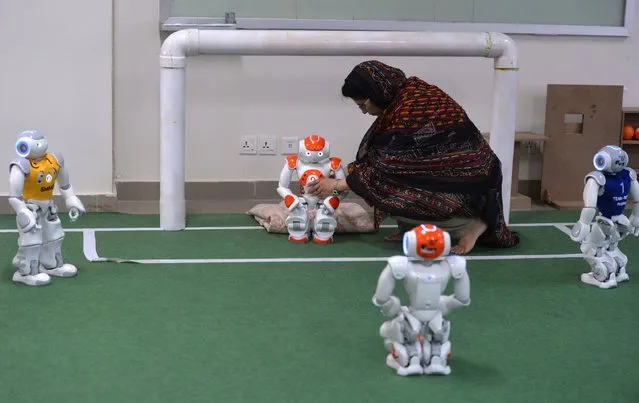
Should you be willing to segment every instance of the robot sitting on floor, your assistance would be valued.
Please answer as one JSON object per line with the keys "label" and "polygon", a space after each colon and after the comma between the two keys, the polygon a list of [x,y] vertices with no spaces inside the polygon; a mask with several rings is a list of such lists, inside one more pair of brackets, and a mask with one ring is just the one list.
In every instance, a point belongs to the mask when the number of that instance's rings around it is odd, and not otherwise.
{"label": "robot sitting on floor", "polygon": [[[444,319],[450,310],[470,305],[470,280],[466,270],[466,260],[460,256],[448,256],[445,260],[434,261],[449,254],[451,242],[449,234],[434,225],[424,224],[404,234],[403,243],[404,255],[391,257],[379,278],[376,291],[372,300],[374,305],[380,308],[383,314],[393,318],[380,326],[380,334],[384,341],[384,347],[391,353],[386,356],[386,364],[402,376],[424,374],[434,374],[449,375],[451,370],[447,363],[451,350],[450,335],[450,321]],[[402,280],[410,302],[410,306],[401,306],[400,300],[392,294],[397,280]],[[454,282],[454,295],[443,295],[451,276]]]}
{"label": "robot sitting on floor", "polygon": [[[572,227],[571,238],[581,244],[580,248],[592,270],[581,275],[581,282],[605,289],[616,287],[620,283],[629,279],[626,269],[628,259],[618,248],[619,242],[629,234],[639,235],[639,185],[636,172],[628,166],[628,154],[618,146],[608,145],[599,150],[592,159],[596,170],[586,174],[583,196],[584,204],[579,221]],[[626,217],[624,212],[629,194],[635,203],[630,218]]]}
{"label": "robot sitting on floor", "polygon": [[51,276],[62,277],[71,277],[77,274],[76,267],[63,261],[61,247],[65,236],[53,199],[54,186],[57,181],[61,194],[65,199],[71,220],[75,221],[86,210],[74,192],[61,154],[47,153],[48,145],[47,141],[38,131],[24,131],[14,145],[19,158],[10,163],[10,187],[9,202],[17,215],[17,227],[19,232],[18,249],[12,263],[16,270],[13,276],[13,281],[31,286],[38,286],[50,284]]}
{"label": "robot sitting on floor", "polygon": [[[288,156],[281,172],[277,192],[282,197],[289,212],[286,222],[290,242],[308,242],[311,233],[315,243],[331,243],[337,224],[335,217],[335,213],[344,195],[334,190],[332,195],[321,199],[308,193],[307,189],[309,185],[320,179],[334,176],[337,179],[344,179],[346,175],[341,163],[341,159],[330,156],[330,143],[322,137],[317,135],[311,135],[299,141],[299,151],[297,156]],[[299,197],[290,190],[291,179],[296,172],[299,183],[304,191]],[[315,217],[311,227],[309,214],[315,211]]]}

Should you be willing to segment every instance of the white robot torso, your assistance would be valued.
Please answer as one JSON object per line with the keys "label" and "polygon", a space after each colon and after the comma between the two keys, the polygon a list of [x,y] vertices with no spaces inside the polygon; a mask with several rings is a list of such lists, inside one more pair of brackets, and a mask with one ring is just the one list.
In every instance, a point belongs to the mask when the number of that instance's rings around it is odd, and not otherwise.
{"label": "white robot torso", "polygon": [[466,260],[459,256],[450,256],[441,261],[413,260],[405,256],[393,256],[388,262],[394,278],[402,281],[409,299],[409,311],[418,319],[423,322],[432,320],[441,310],[440,300],[452,276],[458,278],[466,273]]}
{"label": "white robot torso", "polygon": [[[278,189],[278,194],[283,198],[285,203],[288,208],[294,208],[299,199],[290,188],[293,174],[296,174],[299,184],[305,192],[300,196],[310,209],[316,208],[320,202],[320,198],[309,194],[307,190],[312,183],[324,178],[334,177],[337,179],[344,179],[346,176],[340,158],[330,156],[330,143],[322,137],[317,135],[311,135],[299,141],[299,151],[297,156],[288,156],[280,174]],[[339,196],[332,201],[335,209],[339,203]]]}
{"label": "white robot torso", "polygon": [[304,190],[304,198],[310,208],[315,207],[319,201],[318,197],[308,194],[307,190],[309,186],[320,179],[335,176],[337,170],[341,168],[341,159],[333,157],[325,161],[316,163],[307,163],[301,160],[297,157],[289,157],[287,160],[287,164],[290,169],[294,170],[297,175],[299,184]]}

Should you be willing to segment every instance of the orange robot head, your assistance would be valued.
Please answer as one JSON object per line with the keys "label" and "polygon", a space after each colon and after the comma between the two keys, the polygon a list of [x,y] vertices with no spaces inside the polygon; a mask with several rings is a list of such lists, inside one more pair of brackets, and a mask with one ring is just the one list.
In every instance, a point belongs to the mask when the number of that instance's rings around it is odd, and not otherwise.
{"label": "orange robot head", "polygon": [[330,144],[326,139],[316,134],[313,134],[299,141],[299,155],[300,160],[306,163],[318,163],[327,161],[330,157]]}
{"label": "orange robot head", "polygon": [[437,226],[430,224],[422,224],[405,233],[403,239],[403,249],[406,256],[417,259],[433,260],[449,254],[451,245],[450,235]]}

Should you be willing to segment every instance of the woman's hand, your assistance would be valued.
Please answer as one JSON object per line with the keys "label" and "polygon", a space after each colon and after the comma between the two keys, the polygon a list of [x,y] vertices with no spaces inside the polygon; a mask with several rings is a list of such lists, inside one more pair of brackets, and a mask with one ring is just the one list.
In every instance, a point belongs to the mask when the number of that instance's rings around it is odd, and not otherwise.
{"label": "woman's hand", "polygon": [[326,197],[332,194],[335,187],[337,183],[337,180],[332,178],[323,178],[318,180],[309,186],[307,190],[308,193],[314,196]]}

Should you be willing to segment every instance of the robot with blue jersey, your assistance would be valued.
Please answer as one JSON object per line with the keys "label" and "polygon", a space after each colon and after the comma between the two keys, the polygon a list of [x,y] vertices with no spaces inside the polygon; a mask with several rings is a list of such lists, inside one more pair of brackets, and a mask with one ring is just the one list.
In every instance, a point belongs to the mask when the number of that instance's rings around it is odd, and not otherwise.
{"label": "robot with blue jersey", "polygon": [[[619,242],[629,234],[639,236],[639,185],[636,172],[628,166],[628,154],[618,146],[609,145],[600,149],[593,158],[594,170],[586,175],[583,196],[584,204],[579,221],[572,227],[571,238],[581,244],[580,248],[592,270],[581,275],[581,282],[605,289],[616,287],[619,283],[630,280],[626,268],[628,259],[618,247]],[[626,217],[624,213],[629,196],[635,201],[630,218]]]}
{"label": "robot with blue jersey", "polygon": [[64,262],[62,255],[62,244],[65,236],[53,197],[54,186],[57,184],[68,208],[70,219],[74,222],[85,209],[83,204],[75,194],[70,182],[68,172],[61,154],[47,152],[48,142],[42,134],[36,131],[23,131],[17,141],[14,148],[19,157],[11,162],[9,168],[9,202],[16,214],[16,221],[19,235],[17,252],[12,261],[14,269],[13,281],[31,286],[47,285],[51,283],[51,276],[60,277],[73,277],[78,273],[74,265]]}

